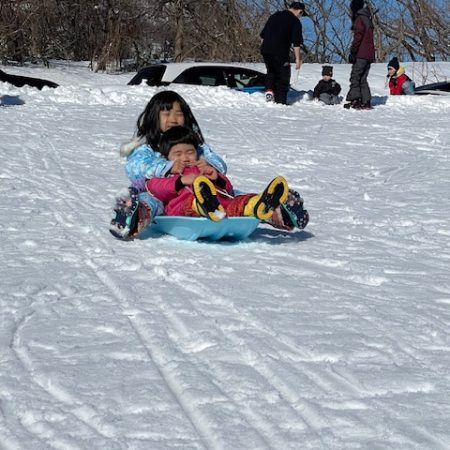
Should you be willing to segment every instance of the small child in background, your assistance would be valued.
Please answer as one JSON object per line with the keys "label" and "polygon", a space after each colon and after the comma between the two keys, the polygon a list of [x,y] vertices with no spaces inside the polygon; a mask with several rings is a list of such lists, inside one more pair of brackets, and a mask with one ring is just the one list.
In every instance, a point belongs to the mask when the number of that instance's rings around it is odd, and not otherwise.
{"label": "small child in background", "polygon": [[332,78],[333,74],[333,67],[326,65],[322,67],[322,79],[318,83],[315,88],[313,94],[313,99],[318,100],[322,102],[327,105],[333,105],[338,104],[342,101],[338,94],[341,92],[341,86]]}
{"label": "small child in background", "polygon": [[195,134],[189,129],[183,126],[175,126],[164,132],[161,137],[159,148],[161,155],[173,162],[171,174],[165,177],[156,177],[146,180],[146,187],[149,193],[163,202],[165,215],[174,216],[203,216],[217,222],[226,216],[254,216],[261,220],[267,220],[271,218],[274,210],[288,198],[288,186],[286,180],[280,176],[271,181],[262,194],[248,194],[234,196],[233,188],[228,178],[210,165],[199,164],[199,141]]}
{"label": "small child in background", "polygon": [[402,66],[400,64],[397,57],[393,57],[388,64],[388,68],[387,81],[389,85],[390,95],[413,95],[415,92],[415,84],[405,73],[405,68]]}

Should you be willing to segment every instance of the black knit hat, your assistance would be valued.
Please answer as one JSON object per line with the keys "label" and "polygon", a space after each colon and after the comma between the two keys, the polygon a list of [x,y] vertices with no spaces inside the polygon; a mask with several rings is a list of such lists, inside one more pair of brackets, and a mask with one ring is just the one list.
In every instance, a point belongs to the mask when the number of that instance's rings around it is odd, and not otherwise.
{"label": "black knit hat", "polygon": [[333,67],[328,65],[326,65],[322,67],[322,76],[326,75],[331,76],[333,76]]}
{"label": "black knit hat", "polygon": [[393,57],[389,62],[388,65],[388,69],[391,68],[395,69],[396,72],[399,69],[400,65],[397,57]]}
{"label": "black knit hat", "polygon": [[364,7],[364,0],[352,0],[351,3],[350,8],[353,14],[354,14],[358,11]]}

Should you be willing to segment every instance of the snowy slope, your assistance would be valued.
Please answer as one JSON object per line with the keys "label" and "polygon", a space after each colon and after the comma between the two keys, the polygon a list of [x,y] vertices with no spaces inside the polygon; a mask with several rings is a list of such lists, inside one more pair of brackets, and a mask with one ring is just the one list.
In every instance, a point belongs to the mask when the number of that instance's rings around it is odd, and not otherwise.
{"label": "snowy slope", "polygon": [[[262,189],[273,176],[281,173],[303,196],[312,219],[304,232],[284,233],[263,225],[245,242],[184,242],[158,235],[143,241],[121,242],[110,237],[108,226],[114,194],[127,185],[117,148],[132,135],[137,117],[156,89],[125,85],[132,75],[93,74],[82,65],[55,65],[50,69],[1,67],[8,72],[51,79],[62,85],[56,90],[19,89],[0,82],[0,99],[9,106],[0,108],[1,150],[0,216],[1,246],[0,289],[0,449],[77,449],[450,449],[450,382],[450,200],[450,97],[388,97],[384,86],[386,65],[374,65],[369,76],[376,107],[371,111],[352,111],[301,101],[289,107],[265,103],[261,95],[248,95],[221,88],[182,87],[177,90],[188,100],[210,145],[227,160],[230,178],[238,188],[250,191]],[[300,90],[312,90],[320,77],[320,65],[305,65],[292,84]],[[450,62],[424,68],[409,66],[420,86],[422,76],[450,76]],[[347,92],[350,66],[335,66],[335,77]]]}

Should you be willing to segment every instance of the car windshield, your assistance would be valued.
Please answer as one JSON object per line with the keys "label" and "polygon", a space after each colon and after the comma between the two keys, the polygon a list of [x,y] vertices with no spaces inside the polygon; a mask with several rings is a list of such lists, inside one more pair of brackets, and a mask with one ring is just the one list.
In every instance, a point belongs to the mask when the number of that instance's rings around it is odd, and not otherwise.
{"label": "car windshield", "polygon": [[243,88],[259,86],[264,86],[265,82],[265,75],[255,71],[248,69],[233,68],[227,71],[227,78],[229,87],[239,88]]}
{"label": "car windshield", "polygon": [[192,67],[185,70],[178,76],[172,81],[175,83],[182,83],[198,85],[205,86],[215,86],[226,85],[225,79],[224,77],[223,68],[219,67],[207,66],[202,66],[198,67]]}
{"label": "car windshield", "polygon": [[132,79],[128,84],[131,85],[139,85],[143,83],[147,84],[149,86],[159,86],[163,84],[161,80],[166,69],[166,65],[156,65],[154,66],[147,67],[139,71]]}

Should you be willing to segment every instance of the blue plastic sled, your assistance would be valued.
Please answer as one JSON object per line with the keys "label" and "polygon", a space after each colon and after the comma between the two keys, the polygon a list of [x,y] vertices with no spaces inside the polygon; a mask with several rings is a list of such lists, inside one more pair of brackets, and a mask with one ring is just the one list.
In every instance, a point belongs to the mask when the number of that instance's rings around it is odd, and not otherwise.
{"label": "blue plastic sled", "polygon": [[260,222],[259,219],[252,217],[231,217],[225,218],[218,222],[215,222],[205,218],[177,216],[156,216],[149,230],[164,233],[172,235],[181,240],[189,240],[191,241],[199,239],[216,240],[224,239],[237,240],[242,240],[248,237],[257,227]]}

